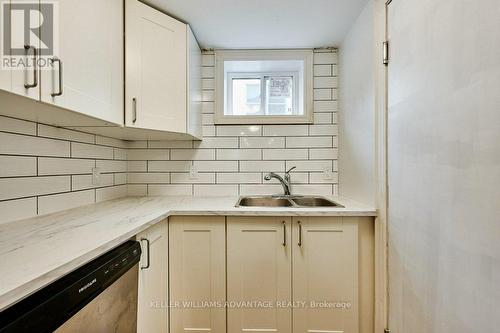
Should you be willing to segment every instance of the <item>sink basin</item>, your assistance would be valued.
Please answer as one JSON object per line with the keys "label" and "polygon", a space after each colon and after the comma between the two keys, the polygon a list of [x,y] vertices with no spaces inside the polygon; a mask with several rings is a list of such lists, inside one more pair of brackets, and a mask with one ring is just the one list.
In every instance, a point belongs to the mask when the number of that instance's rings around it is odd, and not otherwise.
{"label": "sink basin", "polygon": [[241,197],[236,206],[237,207],[290,207],[294,204],[289,200],[285,198],[273,197]]}
{"label": "sink basin", "polygon": [[246,196],[240,198],[236,204],[236,207],[291,207],[298,208],[321,207],[338,207],[343,208],[343,206],[336,203],[326,198],[318,196]]}
{"label": "sink basin", "polygon": [[297,197],[290,199],[297,205],[303,207],[342,207],[342,206],[334,202],[322,197],[309,197],[306,196],[302,197]]}

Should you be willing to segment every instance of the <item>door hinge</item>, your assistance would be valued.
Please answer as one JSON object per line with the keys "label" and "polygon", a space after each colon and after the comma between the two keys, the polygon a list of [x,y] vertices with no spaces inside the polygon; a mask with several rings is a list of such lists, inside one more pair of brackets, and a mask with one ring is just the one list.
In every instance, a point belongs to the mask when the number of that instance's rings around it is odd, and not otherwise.
{"label": "door hinge", "polygon": [[386,40],[383,44],[383,64],[387,66],[389,63],[389,42],[387,41]]}

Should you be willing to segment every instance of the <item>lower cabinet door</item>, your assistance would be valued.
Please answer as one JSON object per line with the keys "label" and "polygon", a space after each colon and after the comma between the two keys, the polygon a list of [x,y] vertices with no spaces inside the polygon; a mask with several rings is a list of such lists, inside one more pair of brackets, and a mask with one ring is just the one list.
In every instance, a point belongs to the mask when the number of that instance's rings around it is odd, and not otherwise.
{"label": "lower cabinet door", "polygon": [[137,240],[141,242],[142,252],[139,271],[137,333],[168,333],[168,221],[166,220],[156,224],[137,236]]}
{"label": "lower cabinet door", "polygon": [[336,218],[332,217],[293,218],[293,297],[296,304],[293,314],[293,333],[315,332],[330,333],[359,333],[358,306],[358,224],[341,217]]}
{"label": "lower cabinet door", "polygon": [[209,332],[220,333],[226,332],[226,320],[224,304],[226,298],[225,281],[225,217],[216,216],[212,217],[183,217],[177,216],[170,218],[169,226],[170,246],[170,301],[171,305],[170,316],[170,333],[182,333],[186,332],[195,333]]}
{"label": "lower cabinet door", "polygon": [[291,285],[291,219],[275,217],[227,217],[227,294],[228,304],[227,317],[228,333],[247,332],[271,332],[292,333],[292,315],[291,308],[285,305],[292,300]]}

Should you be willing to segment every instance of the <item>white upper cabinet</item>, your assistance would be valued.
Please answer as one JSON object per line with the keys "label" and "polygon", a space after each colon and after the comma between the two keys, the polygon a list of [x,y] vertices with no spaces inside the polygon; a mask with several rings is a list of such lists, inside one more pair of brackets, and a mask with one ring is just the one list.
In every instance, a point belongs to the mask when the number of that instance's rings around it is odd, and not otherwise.
{"label": "white upper cabinet", "polygon": [[[54,56],[51,60],[52,70],[42,70],[41,93],[41,100],[73,111],[117,124],[123,124],[123,6],[121,0],[65,0],[58,2],[59,14],[59,48],[56,47]],[[42,37],[44,33],[44,26],[42,26]]]}
{"label": "white upper cabinet", "polygon": [[[37,63],[40,52],[40,41],[36,36],[30,35],[30,41],[22,40],[26,38],[22,32],[24,20],[19,19],[20,15],[24,16],[24,12],[15,7],[10,2],[3,2],[1,5],[6,12],[4,15],[10,22],[10,38],[11,48],[4,46],[3,51],[10,49],[6,58],[7,60],[9,56],[15,56],[15,61],[10,61],[10,66],[0,69],[0,89],[37,100],[40,98],[40,72]],[[38,27],[40,24],[40,13],[33,11],[30,16],[30,27]],[[14,2],[15,6],[20,6],[19,2]],[[14,55],[12,49],[16,49]]]}
{"label": "white upper cabinet", "polygon": [[126,100],[125,104],[126,116],[125,126],[136,128],[164,131],[176,133],[187,134],[198,137],[201,131],[201,52],[188,25],[178,21],[157,10],[150,7],[136,0],[126,0]]}
{"label": "white upper cabinet", "polygon": [[15,59],[18,64],[16,68],[0,69],[0,115],[4,115],[64,127],[76,127],[89,132],[128,140],[151,139],[202,139],[202,129],[201,50],[189,26],[136,0],[65,0],[56,2],[49,14],[43,11],[42,2],[34,5],[41,10],[30,10],[29,27],[40,27],[26,40],[25,10],[15,7],[18,2],[12,1],[2,5],[11,24],[11,36],[19,35],[18,41],[13,39],[10,55],[2,56],[2,60]]}
{"label": "white upper cabinet", "polygon": [[0,88],[1,90],[10,91],[12,90],[11,87],[12,71],[8,69],[0,69]]}

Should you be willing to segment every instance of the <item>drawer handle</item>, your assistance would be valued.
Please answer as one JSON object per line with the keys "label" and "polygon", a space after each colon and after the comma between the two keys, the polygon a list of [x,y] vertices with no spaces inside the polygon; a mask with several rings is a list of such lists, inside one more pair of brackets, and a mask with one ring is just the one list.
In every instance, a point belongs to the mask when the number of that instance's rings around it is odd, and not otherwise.
{"label": "drawer handle", "polygon": [[24,86],[26,89],[34,88],[38,86],[38,78],[37,59],[37,48],[33,46],[29,45],[25,45],[24,47],[26,51],[26,55],[28,55],[28,52],[32,47],[33,51],[34,62],[33,65],[33,84],[25,83]]}
{"label": "drawer handle", "polygon": [[133,105],[133,117],[132,122],[135,124],[137,120],[137,99],[135,97],[132,99]]}
{"label": "drawer handle", "polygon": [[141,242],[144,241],[146,241],[147,249],[147,265],[145,266],[141,266],[141,270],[147,269],[150,268],[150,243],[149,239],[145,238],[141,238]]}
{"label": "drawer handle", "polygon": [[60,96],[63,94],[63,66],[62,62],[59,58],[55,57],[54,57],[50,59],[52,65],[53,64],[56,62],[59,64],[59,71],[58,75],[59,85],[59,90],[60,91],[51,93],[52,98],[53,97]]}
{"label": "drawer handle", "polygon": [[299,234],[298,237],[298,245],[299,247],[302,246],[302,226],[301,221],[298,221]]}
{"label": "drawer handle", "polygon": [[284,221],[282,221],[283,229],[283,241],[282,245],[285,246],[286,246],[286,222]]}

